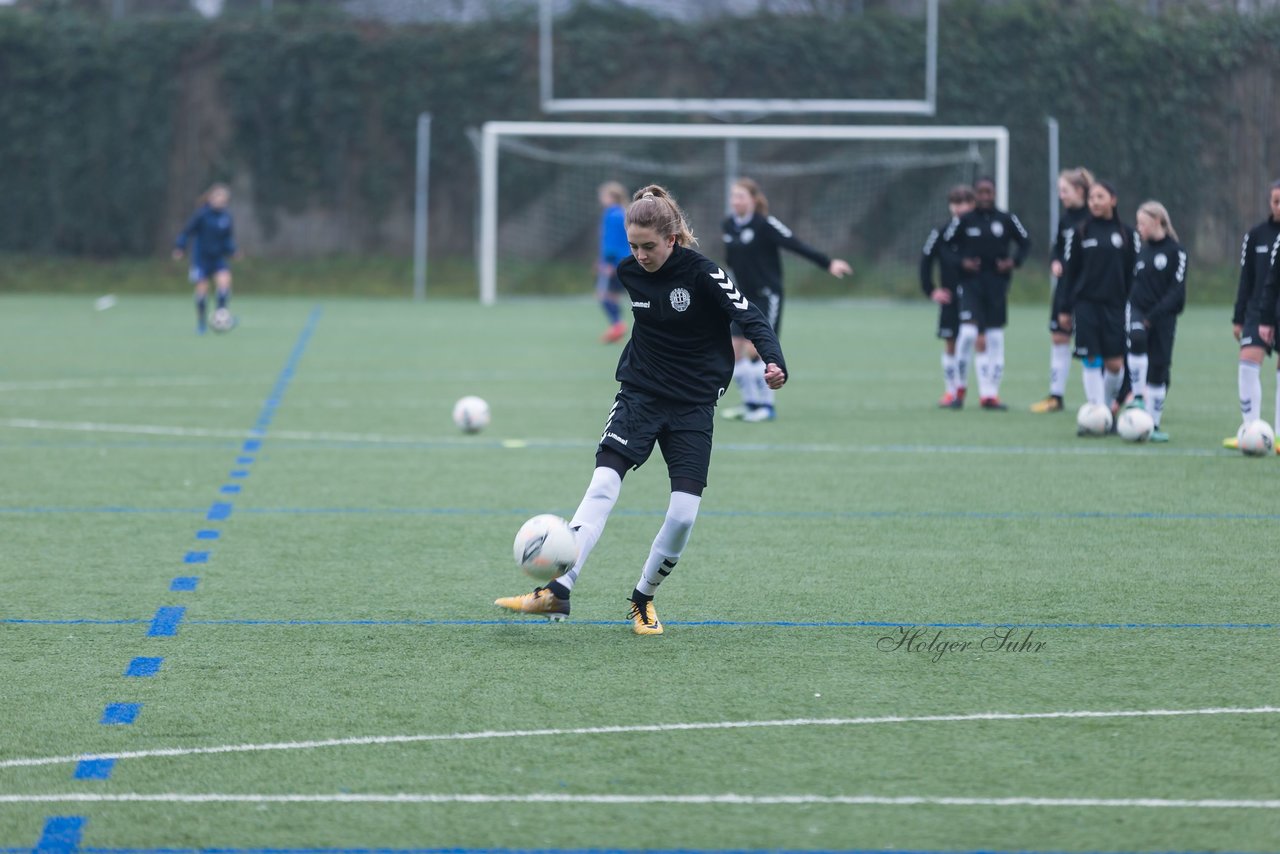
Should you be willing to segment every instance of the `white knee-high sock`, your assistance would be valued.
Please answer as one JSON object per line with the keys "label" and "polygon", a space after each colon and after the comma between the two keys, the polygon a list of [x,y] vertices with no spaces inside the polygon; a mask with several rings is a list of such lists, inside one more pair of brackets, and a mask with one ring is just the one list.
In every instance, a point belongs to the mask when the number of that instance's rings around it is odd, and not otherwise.
{"label": "white knee-high sock", "polygon": [[774,400],[773,390],[769,388],[764,378],[766,365],[762,359],[756,359],[750,363],[750,381],[753,385],[752,395],[754,404],[760,406],[772,405]]}
{"label": "white knee-high sock", "polygon": [[1071,361],[1071,347],[1069,343],[1059,344],[1054,343],[1051,347],[1049,393],[1060,398],[1064,397],[1069,374],[1069,369]]}
{"label": "white knee-high sock", "polygon": [[754,386],[750,380],[751,361],[744,357],[735,362],[733,373],[733,379],[741,394],[744,405],[750,405],[754,403]]}
{"label": "white knee-high sock", "polygon": [[1127,357],[1127,363],[1129,371],[1132,389],[1135,399],[1139,399],[1146,403],[1148,392],[1147,380],[1149,367],[1149,357],[1147,353],[1130,353]]}
{"label": "white knee-high sock", "polygon": [[1246,360],[1240,360],[1238,371],[1238,381],[1242,421],[1246,424],[1260,417],[1261,405],[1261,392],[1260,365]]}
{"label": "white knee-high sock", "polygon": [[[941,357],[941,362],[944,381],[944,388],[947,393],[954,393],[957,387],[957,356],[953,353],[949,354],[944,350]],[[1278,383],[1280,383],[1280,374],[1278,374]]]}
{"label": "white knee-high sock", "polygon": [[569,526],[576,530],[579,553],[578,559],[573,568],[557,579],[559,584],[571,591],[591,551],[601,535],[609,516],[619,497],[622,478],[618,472],[608,467],[596,467],[593,473],[591,481]]}
{"label": "white knee-high sock", "polygon": [[986,331],[986,351],[989,367],[989,379],[991,390],[990,397],[998,397],[1005,364],[1004,341],[1004,328],[993,328]]}
{"label": "white knee-high sock", "polygon": [[1162,384],[1158,385],[1152,384],[1147,386],[1149,401],[1147,404],[1148,411],[1151,415],[1155,426],[1158,429],[1160,425],[1167,393],[1167,384]]}
{"label": "white knee-high sock", "polygon": [[687,543],[699,509],[701,498],[686,492],[672,492],[666,517],[653,543],[636,588],[642,595],[653,596],[657,588],[676,565]]}
{"label": "white knee-high sock", "polygon": [[1103,370],[1101,366],[1092,367],[1088,366],[1082,366],[1082,380],[1086,401],[1092,404],[1105,404],[1105,384],[1103,376]]}
{"label": "white knee-high sock", "polygon": [[969,368],[973,358],[978,332],[976,324],[961,324],[957,338],[956,363],[957,389],[967,388]]}
{"label": "white knee-high sock", "polygon": [[1124,370],[1111,371],[1106,369],[1104,376],[1104,399],[1102,402],[1109,407],[1116,401],[1116,398],[1123,384],[1124,376]]}

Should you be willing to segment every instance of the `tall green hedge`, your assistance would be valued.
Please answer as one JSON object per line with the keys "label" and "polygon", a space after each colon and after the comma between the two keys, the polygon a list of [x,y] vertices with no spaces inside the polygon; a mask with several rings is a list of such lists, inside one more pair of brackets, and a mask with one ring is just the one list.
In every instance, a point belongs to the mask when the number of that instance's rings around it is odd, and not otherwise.
{"label": "tall green hedge", "polygon": [[[536,23],[531,16],[495,22],[389,28],[327,15],[234,16],[212,24],[192,19],[126,21],[104,26],[102,21],[0,10],[0,168],[7,197],[0,207],[0,250],[139,256],[160,250],[161,198],[174,180],[173,144],[179,79],[195,57],[207,57],[202,73],[215,74],[230,124],[227,147],[205,166],[199,181],[249,174],[259,215],[311,206],[340,206],[375,240],[376,225],[412,184],[415,115],[433,113],[433,198],[454,217],[474,217],[475,156],[465,131],[489,119],[538,119]],[[1241,165],[1229,162],[1224,131],[1242,108],[1230,98],[1232,79],[1251,63],[1263,63],[1274,77],[1280,70],[1275,51],[1280,17],[1203,11],[1152,17],[1112,2],[1066,4],[1051,0],[949,0],[942,9],[938,124],[1007,124],[1013,138],[1013,204],[1037,235],[1045,231],[1045,116],[1061,121],[1064,166],[1081,161],[1117,183],[1129,204],[1156,194],[1193,225],[1199,210],[1240,204],[1223,190]],[[770,16],[683,26],[628,6],[579,6],[562,23],[559,62],[573,70],[557,76],[557,94],[733,95],[738,94],[839,96],[851,81],[873,82],[885,96],[914,97],[921,87],[919,23],[879,12],[839,25],[817,18]],[[780,39],[805,44],[804,61],[780,62],[772,48]],[[672,47],[680,62],[655,61],[658,46]],[[1243,223],[1263,211],[1232,211]]]}

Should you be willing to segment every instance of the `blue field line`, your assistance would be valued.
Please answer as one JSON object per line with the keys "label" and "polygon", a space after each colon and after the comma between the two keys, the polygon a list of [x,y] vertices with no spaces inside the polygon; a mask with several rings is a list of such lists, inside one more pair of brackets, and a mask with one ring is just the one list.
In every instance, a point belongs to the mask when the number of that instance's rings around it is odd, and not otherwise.
{"label": "blue field line", "polygon": [[[840,520],[924,520],[1029,521],[1218,521],[1280,522],[1280,513],[1181,513],[1150,511],[1084,511],[1069,512],[943,510],[792,511],[702,509],[699,517]],[[257,508],[236,508],[237,513],[253,515],[452,516],[504,517],[523,518],[540,511],[532,508],[354,507],[261,507]],[[229,503],[217,503],[213,509],[115,506],[87,507],[65,506],[0,507],[0,514],[69,515],[118,514],[124,515],[173,514],[206,514],[206,519],[215,521],[229,518],[232,508]],[[664,516],[665,509],[639,510],[617,509],[612,515],[649,518]]]}
{"label": "blue field line", "polygon": [[[687,627],[732,628],[855,629],[859,628],[992,629],[1062,630],[1071,629],[1098,630],[1280,630],[1280,623],[1222,622],[1062,622],[904,621],[874,620],[845,621],[827,620],[689,620],[685,621],[663,620],[666,625]],[[182,619],[182,626],[299,627],[467,627],[547,625],[543,621],[514,618],[390,620],[368,619],[278,619],[228,618],[224,619]],[[99,620],[95,619],[44,619],[0,618],[0,625],[128,625],[150,622],[142,619]],[[570,620],[571,625],[612,627],[630,625],[630,620]]]}
{"label": "blue field line", "polygon": [[[129,848],[79,847],[61,851],[77,851],[83,854],[1274,854],[1274,852],[1188,851],[1169,850],[1151,851],[1054,851],[1020,850],[999,851],[994,849],[967,850],[949,849],[647,849],[591,848],[560,849],[540,848],[360,848]],[[0,854],[32,854],[33,848],[27,847],[0,847]],[[41,852],[52,849],[35,849]]]}

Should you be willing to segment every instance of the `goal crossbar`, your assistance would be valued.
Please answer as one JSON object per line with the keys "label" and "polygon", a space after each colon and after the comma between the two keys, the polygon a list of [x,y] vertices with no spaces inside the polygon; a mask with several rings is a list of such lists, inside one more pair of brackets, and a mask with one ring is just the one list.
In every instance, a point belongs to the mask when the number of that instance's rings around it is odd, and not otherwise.
{"label": "goal crossbar", "polygon": [[750,140],[923,141],[991,142],[995,145],[996,204],[1003,209],[1008,207],[1009,149],[1009,131],[1003,126],[815,125],[711,125],[689,124],[491,121],[483,125],[481,134],[480,195],[479,293],[482,304],[492,305],[497,297],[498,201],[498,159],[500,142],[503,137],[564,137],[609,139],[632,138]]}

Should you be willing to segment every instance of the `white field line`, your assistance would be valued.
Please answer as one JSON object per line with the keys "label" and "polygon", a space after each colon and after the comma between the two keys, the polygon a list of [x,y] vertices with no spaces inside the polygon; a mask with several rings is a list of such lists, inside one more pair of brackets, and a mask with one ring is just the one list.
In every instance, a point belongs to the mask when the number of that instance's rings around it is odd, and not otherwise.
{"label": "white field line", "polygon": [[[990,446],[968,445],[894,444],[849,445],[824,443],[766,444],[725,441],[716,446],[726,451],[749,452],[759,451],[826,454],[961,454],[991,456],[1089,456],[1149,453],[1143,446],[1088,441],[1060,446]],[[143,435],[226,438],[243,438],[253,435],[253,431],[152,425],[121,424],[84,421],[75,422],[20,418],[0,418],[0,428]],[[452,436],[398,436],[375,433],[357,433],[272,430],[272,441],[327,442],[346,442],[376,445],[455,444],[473,447],[475,442]],[[512,448],[546,448],[576,449],[595,446],[594,440],[503,439],[503,445]],[[1160,448],[1161,456],[1215,457],[1224,455],[1219,448]]]}
{"label": "white field line", "polygon": [[1250,708],[1216,708],[1169,710],[1064,711],[1032,713],[991,713],[813,719],[808,718],[754,721],[702,722],[526,730],[494,730],[473,732],[354,737],[304,741],[157,749],[9,759],[0,760],[0,769],[65,764],[97,759],[130,759],[279,751],[298,751],[324,748],[416,743],[597,735],[823,726],[849,726],[882,724],[1077,719],[1138,718],[1278,714],[1280,707],[1265,706]]}
{"label": "white field line", "polygon": [[949,797],[855,795],[851,796],[710,794],[706,795],[579,795],[555,793],[543,794],[440,794],[418,793],[362,794],[345,793],[325,794],[141,793],[98,794],[84,792],[25,795],[0,795],[0,803],[151,803],[358,804],[548,804],[746,806],[797,805],[882,806],[1037,807],[1219,809],[1280,809],[1280,800],[1123,798]]}

